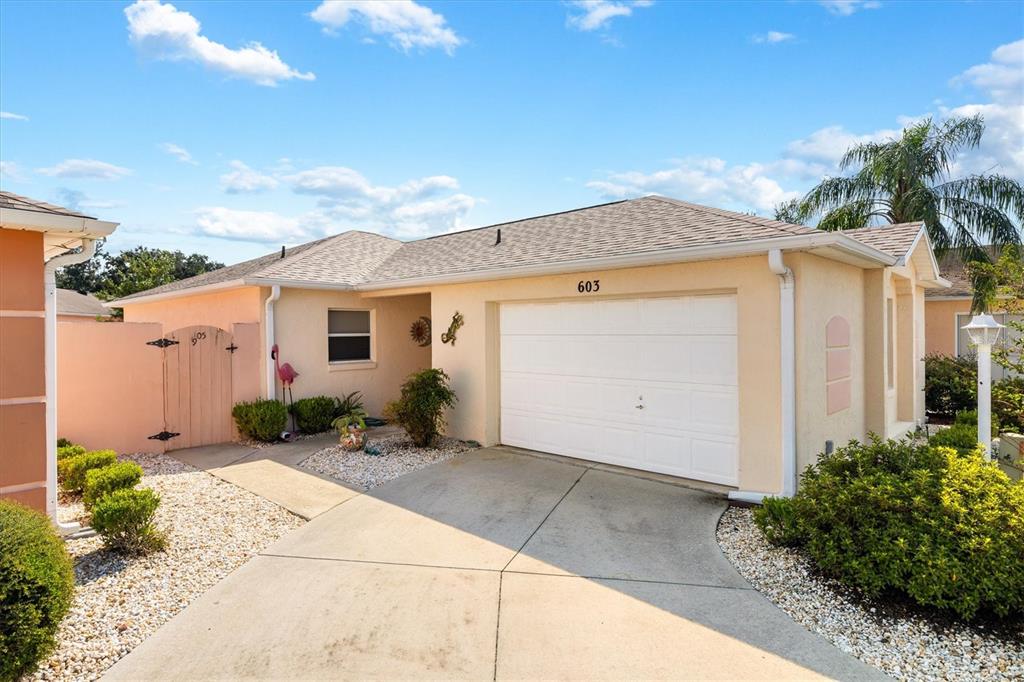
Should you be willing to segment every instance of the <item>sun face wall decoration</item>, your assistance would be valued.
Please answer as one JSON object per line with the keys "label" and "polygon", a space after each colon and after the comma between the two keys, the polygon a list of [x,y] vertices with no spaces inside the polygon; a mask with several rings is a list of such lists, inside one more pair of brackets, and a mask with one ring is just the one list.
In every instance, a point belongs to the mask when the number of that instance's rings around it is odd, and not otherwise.
{"label": "sun face wall decoration", "polygon": [[431,319],[425,316],[421,316],[415,321],[411,325],[409,334],[411,339],[421,347],[428,347],[431,343]]}

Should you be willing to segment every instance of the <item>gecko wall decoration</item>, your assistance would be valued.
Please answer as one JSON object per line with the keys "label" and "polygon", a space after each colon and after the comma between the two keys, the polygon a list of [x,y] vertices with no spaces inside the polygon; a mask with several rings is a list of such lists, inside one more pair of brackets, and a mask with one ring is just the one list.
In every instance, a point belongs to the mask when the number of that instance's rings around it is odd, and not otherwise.
{"label": "gecko wall decoration", "polygon": [[454,346],[456,339],[456,332],[463,326],[464,322],[463,316],[460,312],[456,311],[447,332],[443,333],[441,336],[442,343],[449,343]]}

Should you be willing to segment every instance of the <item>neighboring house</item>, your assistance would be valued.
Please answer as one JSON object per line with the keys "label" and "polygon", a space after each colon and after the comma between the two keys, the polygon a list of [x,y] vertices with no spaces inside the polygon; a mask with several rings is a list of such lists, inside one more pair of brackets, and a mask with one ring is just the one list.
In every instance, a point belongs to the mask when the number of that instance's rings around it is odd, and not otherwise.
{"label": "neighboring house", "polygon": [[74,322],[103,320],[110,319],[111,313],[98,298],[90,294],[86,294],[68,289],[57,289],[57,322]]}
{"label": "neighboring house", "polygon": [[[951,282],[951,288],[929,291],[926,295],[925,313],[926,325],[926,353],[956,357],[975,354],[968,335],[962,328],[972,320],[971,306],[973,290],[970,279],[965,271],[964,263],[959,254],[951,251],[947,253],[939,260],[940,270],[944,278]],[[997,322],[1006,325],[1008,321],[1020,319],[1018,315],[1009,315],[997,307],[991,312]],[[994,382],[1006,377],[1007,371],[993,360],[992,375]],[[1016,331],[1008,327],[1001,336],[1000,343],[1004,344]],[[988,246],[989,256],[994,260],[1000,256],[996,247]]]}
{"label": "neighboring house", "polygon": [[[64,208],[7,192],[0,192],[0,435],[0,497],[12,498],[53,515],[56,508],[56,303],[55,268],[87,259],[94,251],[94,240],[109,236],[116,227],[116,223],[100,221]],[[61,255],[83,246],[82,253]]]}
{"label": "neighboring house", "polygon": [[[228,329],[235,323],[260,324],[261,393],[279,397],[269,351],[273,343],[298,372],[294,397],[363,391],[370,411],[378,414],[409,372],[431,366],[445,369],[460,400],[448,416],[448,432],[458,438],[510,445],[721,484],[739,499],[794,490],[797,473],[828,446],[868,435],[898,436],[923,420],[924,291],[946,286],[921,223],[827,232],[656,196],[649,196],[403,243],[371,233],[348,232],[107,303],[123,308],[126,322],[160,322],[166,332],[196,324]],[[422,317],[433,321],[429,347],[410,339],[410,326]]]}

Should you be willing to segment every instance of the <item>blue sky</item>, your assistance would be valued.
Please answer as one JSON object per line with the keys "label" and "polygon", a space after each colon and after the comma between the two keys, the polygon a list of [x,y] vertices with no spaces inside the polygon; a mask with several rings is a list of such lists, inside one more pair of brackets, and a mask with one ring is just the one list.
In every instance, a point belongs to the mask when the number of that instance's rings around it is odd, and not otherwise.
{"label": "blue sky", "polygon": [[576,3],[252,2],[21,3],[0,2],[0,183],[4,189],[66,205],[122,224],[108,246],[115,251],[140,244],[202,252],[229,263],[345,229],[368,229],[408,239],[655,192],[701,203],[770,215],[773,204],[801,193],[834,168],[838,155],[854,141],[885,138],[916,117],[984,112],[989,126],[983,148],[957,162],[961,172],[994,171],[1024,179],[1024,4],[1016,2],[854,2],[688,3],[609,0]]}

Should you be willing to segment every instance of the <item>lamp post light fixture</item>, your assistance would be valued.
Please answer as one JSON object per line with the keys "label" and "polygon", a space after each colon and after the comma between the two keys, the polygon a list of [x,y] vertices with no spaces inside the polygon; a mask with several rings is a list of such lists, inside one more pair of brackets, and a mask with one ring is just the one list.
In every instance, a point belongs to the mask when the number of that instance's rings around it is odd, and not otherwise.
{"label": "lamp post light fixture", "polygon": [[1000,324],[989,314],[980,314],[973,317],[970,323],[962,327],[968,334],[972,343],[977,349],[978,375],[978,441],[984,446],[985,459],[991,459],[991,348],[997,341],[1004,326]]}

